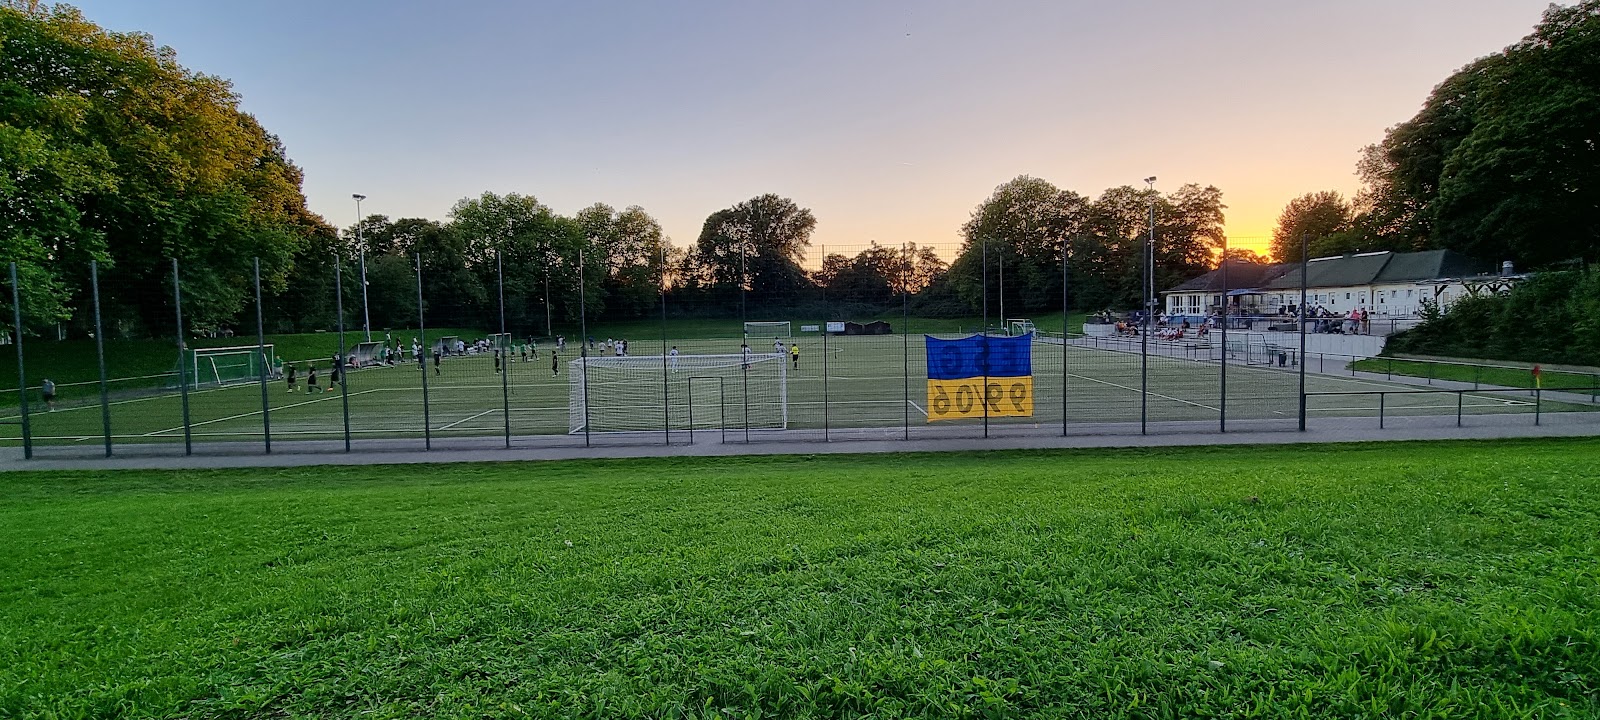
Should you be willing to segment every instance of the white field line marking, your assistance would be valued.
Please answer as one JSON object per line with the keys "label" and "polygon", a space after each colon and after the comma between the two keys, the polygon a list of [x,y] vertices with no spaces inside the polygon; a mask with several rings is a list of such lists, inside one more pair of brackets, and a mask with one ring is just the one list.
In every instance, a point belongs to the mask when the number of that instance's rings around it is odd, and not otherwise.
{"label": "white field line marking", "polygon": [[[1165,399],[1180,403],[1210,410],[1220,412],[1219,408],[1170,396],[1158,393],[1145,391],[1151,396]],[[1085,380],[1123,389],[1137,394],[1141,391],[1137,388],[1131,387],[1094,378],[1073,374],[1069,374],[1070,376]]]}
{"label": "white field line marking", "polygon": [[[191,428],[222,422],[259,415],[262,410],[257,410],[249,412],[200,422],[191,422],[189,426]],[[330,400],[338,396],[331,393],[325,393],[326,397],[286,405],[271,409],[275,411],[288,409],[322,402]],[[179,426],[165,430],[143,433],[145,437],[160,435],[183,430],[184,426]],[[372,390],[352,392],[348,395],[358,395],[373,392]]]}
{"label": "white field line marking", "polygon": [[443,426],[439,427],[438,430],[447,430],[458,425],[471,421],[488,414],[499,411],[498,408],[483,411],[479,413],[470,416]]}
{"label": "white field line marking", "polygon": [[917,404],[913,401],[907,399],[906,401],[918,412],[926,415],[926,410]]}

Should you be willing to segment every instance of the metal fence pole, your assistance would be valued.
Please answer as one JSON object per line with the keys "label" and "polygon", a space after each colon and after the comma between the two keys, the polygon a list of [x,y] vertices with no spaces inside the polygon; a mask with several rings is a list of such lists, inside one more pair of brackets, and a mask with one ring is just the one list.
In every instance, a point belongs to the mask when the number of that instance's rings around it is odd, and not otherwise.
{"label": "metal fence pole", "polygon": [[425,450],[431,450],[431,421],[429,405],[429,394],[427,370],[427,361],[431,348],[426,339],[424,300],[420,252],[416,257],[416,268],[419,330],[420,337],[415,348],[416,358],[421,375],[423,406]]}
{"label": "metal fence pole", "polygon": [[909,321],[908,306],[910,259],[906,245],[902,243],[901,289],[902,293],[902,323],[903,357],[903,396],[904,430],[903,439],[909,440],[910,403],[909,394]]}
{"label": "metal fence pole", "polygon": [[[1302,234],[1302,254],[1300,300],[1299,315],[1298,319],[1300,364],[1298,376],[1299,384],[1298,430],[1304,432],[1307,427],[1306,375],[1307,368],[1306,345],[1306,319],[1310,316],[1306,306],[1308,287],[1308,242],[1307,235]],[[1319,370],[1322,358],[1319,354]]]}
{"label": "metal fence pole", "polygon": [[1062,386],[1061,391],[1062,403],[1062,437],[1067,436],[1067,428],[1068,398],[1067,394],[1069,373],[1067,362],[1068,356],[1067,349],[1068,335],[1070,328],[1068,317],[1069,311],[1069,302],[1068,285],[1069,281],[1068,260],[1070,245],[1070,239],[1064,235],[1062,253],[1062,291],[1063,317],[1061,347],[1061,378]]}
{"label": "metal fence pole", "polygon": [[667,314],[665,294],[666,284],[666,247],[664,243],[659,247],[660,253],[660,274],[658,286],[661,317],[663,400],[663,420],[664,442],[667,446],[671,446],[670,405],[670,377],[668,357],[668,337]]}
{"label": "metal fence pole", "polygon": [[258,346],[257,355],[261,364],[259,379],[261,395],[264,448],[266,454],[271,454],[270,408],[269,397],[269,376],[271,372],[265,352],[264,329],[264,315],[260,279],[260,265],[258,256],[253,262],[258,338]]}
{"label": "metal fence pole", "polygon": [[1464,393],[1459,391],[1457,393],[1458,398],[1457,415],[1457,426],[1461,427],[1462,425],[1463,403]]}
{"label": "metal fence pole", "polygon": [[494,351],[499,355],[500,374],[502,381],[502,393],[504,420],[505,447],[509,449],[511,445],[511,425],[509,411],[509,390],[508,379],[511,367],[509,350],[510,346],[506,329],[503,266],[502,252],[498,248],[496,251],[500,329],[501,336],[496,343],[505,342],[505,347],[498,348]]}
{"label": "metal fence pole", "polygon": [[1536,400],[1535,405],[1535,425],[1537,426],[1541,424],[1542,412],[1542,388],[1535,387],[1535,396]]}
{"label": "metal fence pole", "polygon": [[98,278],[98,263],[94,260],[90,260],[92,297],[94,316],[94,326],[99,376],[99,388],[105,456],[110,458],[113,453],[113,445],[108,393],[108,375],[104,350],[102,317]]}
{"label": "metal fence pole", "polygon": [[[1222,349],[1219,371],[1220,388],[1219,397],[1219,432],[1226,433],[1227,405],[1227,333],[1229,322],[1229,307],[1227,267],[1227,255],[1228,245],[1226,235],[1222,241],[1222,259],[1220,263],[1220,278],[1222,286],[1221,331],[1220,337]],[[1249,342],[1246,335],[1246,361],[1248,365]]]}
{"label": "metal fence pole", "polygon": [[1379,424],[1380,430],[1384,428],[1386,396],[1388,394],[1380,391],[1379,395],[1380,401],[1379,416],[1380,426]]}
{"label": "metal fence pole", "polygon": [[17,264],[13,262],[9,264],[9,269],[14,315],[14,341],[17,357],[19,403],[24,459],[31,459],[33,455],[32,441],[27,392],[26,374],[24,364],[23,329],[17,268]]}
{"label": "metal fence pole", "polygon": [[983,325],[981,329],[983,382],[979,395],[983,410],[983,438],[989,438],[989,419],[987,395],[988,379],[988,331],[990,323],[988,309],[988,277],[987,235],[982,240],[983,296]]}
{"label": "metal fence pole", "polygon": [[345,452],[351,451],[351,437],[347,385],[348,368],[344,364],[344,358],[346,353],[344,313],[342,298],[342,266],[340,258],[336,256],[335,268],[336,272],[335,277],[337,320],[337,328],[339,339],[338,354],[334,360],[332,371],[338,375],[340,385],[343,417],[343,433]]}
{"label": "metal fence pole", "polygon": [[[830,355],[828,347],[829,325],[832,316],[828,303],[828,296],[825,286],[822,292],[824,311],[824,318],[822,326],[822,361],[824,442],[830,442],[831,418],[829,390],[829,377]],[[821,245],[821,254],[823,258],[827,259],[826,246]]]}
{"label": "metal fence pole", "polygon": [[184,434],[185,455],[192,455],[192,431],[190,415],[188,384],[188,371],[182,314],[181,288],[179,274],[179,264],[177,258],[172,259],[177,339],[179,363],[179,377],[182,418]]}
{"label": "metal fence pole", "polygon": [[1141,281],[1141,296],[1142,316],[1140,324],[1141,377],[1140,393],[1140,429],[1141,435],[1147,434],[1148,416],[1148,340],[1151,310],[1149,296],[1150,277],[1153,273],[1154,241],[1154,212],[1152,203],[1151,210],[1150,233],[1141,253],[1142,276]]}
{"label": "metal fence pole", "polygon": [[587,375],[588,341],[586,318],[586,289],[585,248],[580,246],[579,251],[580,309],[580,362],[584,416],[583,415],[585,447],[591,447],[589,388]]}

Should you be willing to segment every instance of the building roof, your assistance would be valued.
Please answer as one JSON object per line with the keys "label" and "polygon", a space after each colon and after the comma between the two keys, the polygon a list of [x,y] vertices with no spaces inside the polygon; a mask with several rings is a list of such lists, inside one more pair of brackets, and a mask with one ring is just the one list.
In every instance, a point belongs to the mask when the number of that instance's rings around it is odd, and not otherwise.
{"label": "building roof", "polygon": [[[1422,252],[1400,253],[1385,251],[1312,259],[1307,264],[1307,286],[1311,288],[1352,287],[1377,284],[1404,283],[1475,276],[1483,272],[1487,266],[1474,259],[1450,250],[1432,250]],[[1227,286],[1230,290],[1247,288],[1273,290],[1292,290],[1301,287],[1301,269],[1298,263],[1263,265],[1229,261]],[[1164,292],[1218,292],[1223,288],[1220,270],[1215,270],[1169,289]]]}

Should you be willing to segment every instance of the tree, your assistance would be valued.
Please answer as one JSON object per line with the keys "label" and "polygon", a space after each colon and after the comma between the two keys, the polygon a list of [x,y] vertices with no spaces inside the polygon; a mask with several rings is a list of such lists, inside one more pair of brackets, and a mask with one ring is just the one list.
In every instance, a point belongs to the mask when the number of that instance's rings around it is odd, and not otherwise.
{"label": "tree", "polygon": [[1445,247],[1484,259],[1509,259],[1529,268],[1600,256],[1600,150],[1594,142],[1600,135],[1600,0],[1584,0],[1568,7],[1551,5],[1531,34],[1502,52],[1470,63],[1436,87],[1417,116],[1390,129],[1381,143],[1366,150],[1358,168],[1366,184],[1367,230],[1390,247]]}
{"label": "tree", "polygon": [[1320,240],[1348,230],[1352,219],[1351,207],[1337,191],[1321,191],[1296,197],[1287,204],[1281,213],[1270,244],[1269,253],[1277,262],[1299,262],[1302,254],[1301,248],[1302,242]]}
{"label": "tree", "polygon": [[640,317],[657,305],[662,288],[664,264],[669,254],[666,236],[659,223],[639,206],[632,206],[619,213],[607,205],[598,203],[578,213],[575,220],[600,254],[604,268],[603,285],[608,312],[614,317]]}
{"label": "tree", "polygon": [[1080,233],[1087,219],[1089,202],[1078,194],[1060,189],[1045,180],[1022,175],[1000,186],[976,208],[962,228],[965,243],[948,270],[954,290],[974,310],[983,305],[985,254],[990,266],[988,286],[997,306],[1001,297],[1001,270],[1004,266],[1004,296],[1007,307],[1022,312],[1032,312],[1058,306],[1061,287],[1061,260],[1066,238]]}
{"label": "tree", "polygon": [[326,225],[305,209],[299,169],[289,162],[280,142],[238,107],[238,98],[225,80],[183,69],[170,48],[157,48],[147,34],[103,31],[70,6],[8,3],[0,7],[0,127],[0,225],[0,249],[20,264],[33,324],[59,320],[85,302],[87,260],[103,262],[102,288],[115,288],[103,305],[110,326],[170,328],[172,294],[170,258],[181,261],[186,320],[196,329],[230,324],[252,297],[253,258],[261,259],[263,279],[271,288],[283,287],[295,252]]}
{"label": "tree", "polygon": [[707,218],[689,261],[693,285],[707,292],[711,300],[727,306],[738,304],[741,286],[748,292],[750,302],[763,309],[775,308],[807,294],[812,285],[802,266],[817,221],[810,210],[799,207],[793,200],[766,193],[715,213]]}
{"label": "tree", "polygon": [[1247,248],[1230,247],[1219,260],[1218,265],[1223,259],[1237,263],[1243,263],[1261,265],[1267,265],[1272,263],[1272,259]]}

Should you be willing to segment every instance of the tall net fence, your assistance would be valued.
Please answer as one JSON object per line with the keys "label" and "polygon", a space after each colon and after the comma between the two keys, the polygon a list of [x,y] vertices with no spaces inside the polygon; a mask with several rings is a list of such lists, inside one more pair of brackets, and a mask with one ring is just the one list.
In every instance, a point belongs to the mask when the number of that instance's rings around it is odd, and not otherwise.
{"label": "tall net fence", "polygon": [[[1136,308],[1104,306],[1060,258],[978,251],[971,246],[869,246],[817,247],[783,266],[767,258],[723,258],[734,274],[691,276],[671,262],[612,267],[576,253],[553,273],[511,265],[493,249],[464,274],[458,261],[421,255],[343,256],[297,274],[226,279],[171,259],[140,269],[82,267],[81,290],[61,313],[41,315],[24,276],[7,284],[8,345],[0,359],[15,407],[0,420],[0,441],[28,452],[267,452],[288,442],[309,450],[407,448],[966,438],[1296,427],[1330,419],[1459,418],[1523,415],[1532,423],[1552,414],[1591,412],[1600,396],[1600,370],[1408,362],[1319,352],[1295,332],[1143,316]],[[1007,358],[1006,364],[942,362],[950,346]]]}

